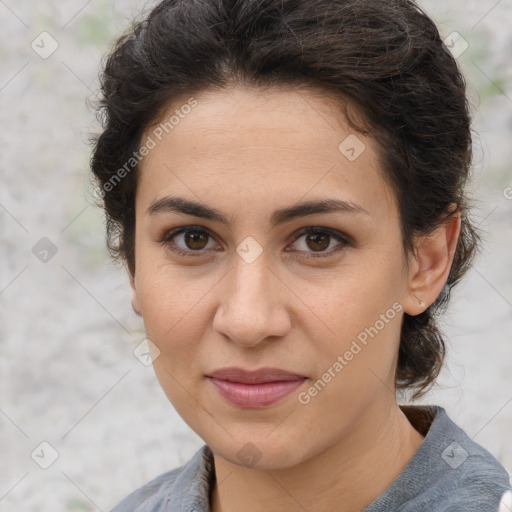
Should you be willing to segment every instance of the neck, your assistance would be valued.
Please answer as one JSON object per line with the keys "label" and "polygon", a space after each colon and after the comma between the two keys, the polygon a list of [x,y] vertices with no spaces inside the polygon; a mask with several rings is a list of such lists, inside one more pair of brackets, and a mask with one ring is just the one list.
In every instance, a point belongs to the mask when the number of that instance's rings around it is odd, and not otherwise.
{"label": "neck", "polygon": [[370,409],[353,429],[339,441],[314,457],[292,467],[278,470],[262,470],[240,467],[214,454],[216,482],[211,495],[211,512],[226,512],[234,510],[238,512],[258,512],[262,510],[277,512],[284,510],[292,512],[336,510],[340,512],[362,511],[391,484],[416,452],[425,437],[415,430],[397,404],[394,402],[377,410]]}

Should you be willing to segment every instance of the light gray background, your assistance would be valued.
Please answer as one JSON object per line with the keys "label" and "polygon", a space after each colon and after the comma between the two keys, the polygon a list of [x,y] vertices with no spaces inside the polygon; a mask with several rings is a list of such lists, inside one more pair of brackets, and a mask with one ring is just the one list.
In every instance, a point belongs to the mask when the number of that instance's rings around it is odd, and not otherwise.
{"label": "light gray background", "polygon": [[[89,193],[87,133],[99,129],[84,99],[94,98],[101,55],[144,4],[136,1],[76,0],[0,0],[0,489],[0,512],[107,511],[136,487],[187,460],[203,443],[177,415],[161,390],[152,369],[141,364],[132,353],[144,337],[141,321],[131,310],[128,283],[123,270],[111,264],[105,251],[103,213],[93,206]],[[470,97],[475,113],[475,219],[486,232],[486,249],[455,295],[444,325],[449,338],[447,364],[438,385],[423,402],[443,405],[454,420],[512,471],[512,264],[512,200],[503,192],[512,185],[510,168],[512,131],[511,1],[424,0],[420,4],[434,17],[444,37],[459,31],[470,47],[458,58],[468,79]],[[60,46],[45,60],[30,47],[33,39],[43,52],[40,33],[46,30]],[[57,247],[57,253],[44,264],[31,249],[45,236]],[[52,452],[40,442],[49,442],[59,456],[47,470],[35,463],[48,462]]]}

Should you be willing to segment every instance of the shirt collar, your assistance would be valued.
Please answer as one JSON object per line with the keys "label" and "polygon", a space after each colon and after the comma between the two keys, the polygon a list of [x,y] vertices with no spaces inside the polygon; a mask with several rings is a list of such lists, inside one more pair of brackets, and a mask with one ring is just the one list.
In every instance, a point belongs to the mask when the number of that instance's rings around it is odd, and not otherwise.
{"label": "shirt collar", "polygon": [[183,466],[183,470],[172,484],[172,491],[167,493],[169,500],[165,510],[172,512],[210,512],[210,493],[215,481],[214,461],[211,449],[206,445],[200,448],[189,461]]}

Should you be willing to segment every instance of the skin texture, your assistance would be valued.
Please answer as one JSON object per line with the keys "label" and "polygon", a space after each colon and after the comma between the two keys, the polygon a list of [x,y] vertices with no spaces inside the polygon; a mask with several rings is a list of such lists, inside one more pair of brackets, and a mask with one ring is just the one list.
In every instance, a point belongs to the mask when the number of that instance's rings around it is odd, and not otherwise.
{"label": "skin texture", "polygon": [[[136,199],[135,275],[130,277],[134,309],[143,317],[147,336],[161,352],[153,363],[157,378],[176,410],[214,452],[217,483],[210,498],[213,512],[361,510],[389,486],[424,440],[396,405],[394,381],[402,315],[417,315],[435,300],[447,279],[460,227],[457,214],[429,236],[417,240],[416,256],[403,254],[398,211],[393,192],[379,173],[378,146],[371,138],[356,134],[367,147],[355,161],[349,161],[337,147],[352,132],[335,103],[312,91],[283,88],[264,90],[234,86],[229,89],[196,94],[197,104],[142,161]],[[264,367],[281,368],[308,377],[302,386],[280,402],[258,410],[241,409],[226,402],[204,375],[230,365],[252,370]],[[364,329],[374,325],[397,302],[400,310],[307,405],[297,398],[329,369]],[[272,227],[269,219],[274,210],[301,202],[329,198],[349,201],[362,207],[367,213],[340,212],[309,215]],[[229,224],[174,212],[146,213],[152,202],[167,196],[180,196],[218,209],[230,220]],[[187,246],[183,233],[173,238],[174,246],[194,255],[184,257],[171,252],[172,241],[162,242],[165,233],[183,226],[199,226],[212,235]],[[298,231],[311,226],[325,227],[350,238],[346,245],[331,237],[316,242]],[[263,252],[249,264],[236,250],[248,236],[254,237]],[[237,456],[243,447],[255,453],[250,461]],[[174,102],[164,117],[168,119],[180,105]]]}

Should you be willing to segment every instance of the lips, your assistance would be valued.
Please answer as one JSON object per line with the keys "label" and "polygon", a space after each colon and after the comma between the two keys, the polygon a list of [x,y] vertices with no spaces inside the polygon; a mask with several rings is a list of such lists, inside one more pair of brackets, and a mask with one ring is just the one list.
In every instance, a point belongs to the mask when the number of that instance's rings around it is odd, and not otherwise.
{"label": "lips", "polygon": [[254,371],[249,371],[239,368],[224,368],[210,373],[207,377],[221,396],[232,405],[244,408],[259,408],[266,407],[275,403],[289,395],[306,381],[307,377],[281,369],[271,368],[264,368]]}
{"label": "lips", "polygon": [[210,377],[222,380],[247,384],[258,384],[281,381],[288,381],[307,378],[305,377],[294,373],[279,369],[271,368],[264,368],[253,371],[249,371],[238,368],[225,368],[213,372],[208,376]]}

